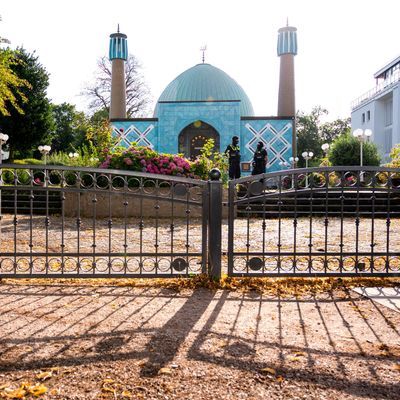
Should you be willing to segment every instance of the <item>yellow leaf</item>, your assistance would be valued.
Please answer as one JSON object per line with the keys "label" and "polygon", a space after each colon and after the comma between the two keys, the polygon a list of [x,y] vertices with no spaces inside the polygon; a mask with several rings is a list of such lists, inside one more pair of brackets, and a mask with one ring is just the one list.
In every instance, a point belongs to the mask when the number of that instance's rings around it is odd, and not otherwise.
{"label": "yellow leaf", "polygon": [[59,393],[58,389],[53,389],[48,393],[52,396],[55,396],[59,394]]}
{"label": "yellow leaf", "polygon": [[300,360],[300,358],[296,357],[291,357],[288,359],[292,362],[295,362]]}
{"label": "yellow leaf", "polygon": [[113,379],[107,378],[103,380],[103,384],[108,383],[114,383],[115,381]]}
{"label": "yellow leaf", "polygon": [[307,354],[305,352],[299,351],[295,353],[296,358],[297,357],[306,356]]}
{"label": "yellow leaf", "polygon": [[171,369],[166,367],[164,367],[159,370],[159,374],[171,375],[172,373]]}
{"label": "yellow leaf", "polygon": [[112,388],[105,385],[102,386],[102,391],[105,392],[110,392],[115,393],[115,389]]}
{"label": "yellow leaf", "polygon": [[272,368],[267,367],[260,370],[260,371],[264,373],[268,373],[274,375],[276,374],[276,370]]}
{"label": "yellow leaf", "polygon": [[122,398],[123,397],[128,398],[132,398],[132,395],[129,391],[125,390],[121,393]]}
{"label": "yellow leaf", "polygon": [[26,392],[24,389],[20,388],[14,390],[7,388],[4,391],[6,398],[13,399],[22,399],[25,397],[26,393]]}
{"label": "yellow leaf", "polygon": [[36,375],[36,378],[43,381],[47,379],[50,379],[52,376],[52,372],[50,371],[44,371],[46,372],[42,372]]}
{"label": "yellow leaf", "polygon": [[30,386],[28,390],[29,392],[30,393],[36,397],[40,396],[45,393],[47,392],[48,388],[45,386],[41,384],[37,384],[33,386]]}
{"label": "yellow leaf", "polygon": [[275,379],[279,382],[277,383],[282,383],[284,379],[282,376],[279,376]]}
{"label": "yellow leaf", "polygon": [[394,370],[400,371],[400,364],[395,364],[393,368],[394,368]]}

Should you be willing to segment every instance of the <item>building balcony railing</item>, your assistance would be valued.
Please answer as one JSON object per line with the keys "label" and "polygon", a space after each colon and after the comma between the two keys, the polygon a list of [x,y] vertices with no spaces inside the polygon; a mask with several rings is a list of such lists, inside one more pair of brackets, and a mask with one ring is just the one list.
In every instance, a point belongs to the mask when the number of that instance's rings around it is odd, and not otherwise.
{"label": "building balcony railing", "polygon": [[383,81],[356,99],[351,103],[351,109],[353,110],[359,106],[363,103],[371,99],[379,94],[384,91],[389,89],[400,81],[400,71],[398,70]]}

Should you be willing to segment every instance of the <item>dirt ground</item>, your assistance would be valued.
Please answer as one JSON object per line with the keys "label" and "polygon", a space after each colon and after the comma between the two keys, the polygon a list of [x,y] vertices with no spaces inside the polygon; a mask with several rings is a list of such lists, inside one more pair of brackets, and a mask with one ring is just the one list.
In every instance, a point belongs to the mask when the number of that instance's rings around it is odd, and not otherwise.
{"label": "dirt ground", "polygon": [[221,290],[202,289],[175,291],[163,288],[74,285],[66,283],[40,284],[27,283],[19,284],[5,280],[0,285],[0,393],[3,398],[33,398],[34,394],[43,399],[342,399],[400,399],[400,314],[346,289],[314,295],[286,297]]}

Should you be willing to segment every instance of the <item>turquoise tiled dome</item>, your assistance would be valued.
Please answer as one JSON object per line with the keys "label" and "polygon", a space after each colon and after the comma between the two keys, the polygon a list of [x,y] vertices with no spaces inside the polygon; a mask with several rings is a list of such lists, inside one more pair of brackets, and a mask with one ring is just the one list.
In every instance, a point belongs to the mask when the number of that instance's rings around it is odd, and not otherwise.
{"label": "turquoise tiled dome", "polygon": [[239,84],[227,74],[223,71],[209,64],[203,63],[195,66],[185,71],[172,81],[165,89],[158,100],[154,113],[155,118],[158,116],[158,102],[192,101],[223,100],[227,101],[240,100],[240,110],[241,116],[254,116],[254,111],[251,103],[245,92]]}

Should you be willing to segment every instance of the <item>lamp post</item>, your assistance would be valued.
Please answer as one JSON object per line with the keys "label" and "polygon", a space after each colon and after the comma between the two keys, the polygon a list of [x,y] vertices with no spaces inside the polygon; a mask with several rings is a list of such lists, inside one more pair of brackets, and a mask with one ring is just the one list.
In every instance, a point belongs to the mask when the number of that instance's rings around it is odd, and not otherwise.
{"label": "lamp post", "polygon": [[290,164],[285,160],[283,160],[279,162],[279,165],[283,168],[281,169],[285,168],[288,169],[286,168],[290,166]]}
{"label": "lamp post", "polygon": [[329,143],[324,143],[323,145],[322,143],[321,149],[323,150],[325,157],[327,156],[327,152],[328,152],[330,146]]}
{"label": "lamp post", "polygon": [[289,161],[291,164],[291,168],[294,169],[296,165],[296,164],[299,160],[299,158],[297,157],[291,157],[290,156]]}
{"label": "lamp post", "polygon": [[[289,161],[291,165],[291,169],[294,169],[296,165],[296,163],[300,160],[298,159],[300,158],[291,156],[289,159]],[[292,174],[291,183],[291,188],[294,189],[294,174]]]}
{"label": "lamp post", "polygon": [[39,148],[38,149],[44,157],[44,163],[46,166],[47,162],[47,155],[51,150],[51,146],[47,145],[41,145],[37,147]]}
{"label": "lamp post", "polygon": [[[0,132],[0,186],[1,186],[3,182],[2,179],[2,171],[1,167],[2,161],[2,154],[3,150],[2,149],[3,143],[5,144],[9,138],[10,137],[6,134]],[[1,207],[2,203],[1,194],[1,188],[0,191],[0,237],[1,235],[1,230],[2,214]]]}
{"label": "lamp post", "polygon": [[302,157],[305,159],[306,163],[306,168],[308,168],[308,160],[310,160],[314,155],[314,153],[310,151],[311,152],[306,151],[302,153]]}
{"label": "lamp post", "polygon": [[[310,151],[311,152],[306,151],[302,153],[302,157],[305,159],[306,165],[306,169],[308,169],[308,162],[314,155],[314,153]],[[306,172],[306,186],[308,186],[308,172]]]}
{"label": "lamp post", "polygon": [[0,132],[0,164],[2,163],[3,153],[2,146],[8,141],[9,137],[8,135]]}
{"label": "lamp post", "polygon": [[360,167],[364,166],[363,165],[363,145],[364,141],[368,141],[369,138],[372,134],[372,130],[370,129],[366,129],[364,130],[359,128],[354,131],[353,132],[353,136],[359,140],[360,142]]}

